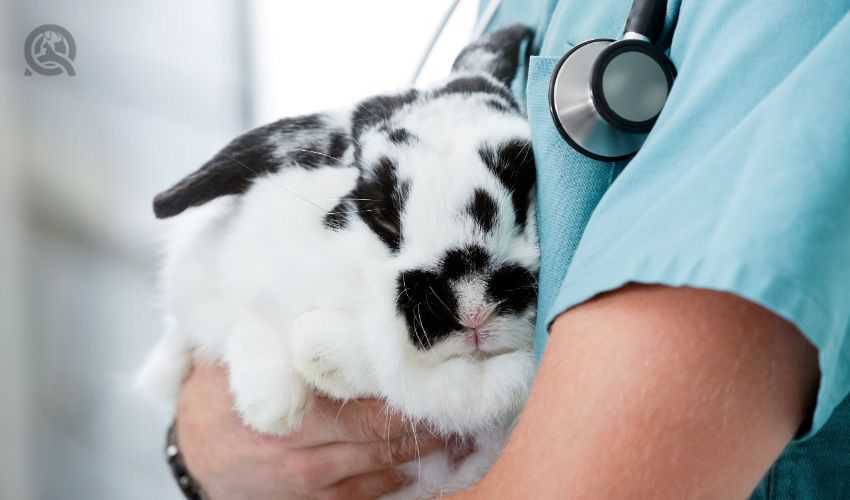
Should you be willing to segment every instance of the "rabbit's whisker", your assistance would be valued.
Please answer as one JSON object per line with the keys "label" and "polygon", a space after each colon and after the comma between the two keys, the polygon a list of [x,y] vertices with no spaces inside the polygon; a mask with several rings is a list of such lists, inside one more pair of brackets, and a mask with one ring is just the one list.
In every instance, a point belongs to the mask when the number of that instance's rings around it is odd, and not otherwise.
{"label": "rabbit's whisker", "polygon": [[415,423],[412,418],[409,421],[412,433],[414,440],[415,451],[417,464],[417,498],[421,487],[422,466],[418,435],[416,429]]}
{"label": "rabbit's whisker", "polygon": [[[322,206],[317,203],[316,202],[305,197],[276,182],[271,177],[266,177],[272,184],[295,197],[318,208],[323,211],[328,211],[329,209]],[[223,152],[221,154],[232,161],[250,171],[260,177],[261,173],[253,169],[244,163]]]}
{"label": "rabbit's whisker", "polygon": [[[417,319],[422,330],[422,333],[426,342],[428,346],[428,351],[435,365],[441,363],[436,354],[433,350],[433,347],[429,338],[426,330],[423,323],[420,310],[421,309],[422,301],[414,307],[414,313]],[[413,328],[417,338],[421,344],[421,338],[416,331],[415,324]]]}
{"label": "rabbit's whisker", "polygon": [[[432,349],[432,345],[429,338],[428,338],[426,329],[425,329],[423,321],[422,321],[420,309],[421,309],[422,302],[419,302],[415,308],[414,307],[414,312],[416,315],[420,325],[424,339],[427,342],[429,351]],[[420,338],[417,333],[417,339],[421,339]]]}
{"label": "rabbit's whisker", "polygon": [[309,153],[321,156],[330,159],[334,160],[340,163],[343,163],[343,160],[339,158],[323,153],[317,151],[304,149],[294,148],[282,148],[277,151],[293,151]]}
{"label": "rabbit's whisker", "polygon": [[[445,308],[453,317],[454,315],[454,311],[450,308],[433,288],[433,286],[429,285],[429,287],[432,292],[437,299]],[[457,320],[457,317],[453,319]]]}

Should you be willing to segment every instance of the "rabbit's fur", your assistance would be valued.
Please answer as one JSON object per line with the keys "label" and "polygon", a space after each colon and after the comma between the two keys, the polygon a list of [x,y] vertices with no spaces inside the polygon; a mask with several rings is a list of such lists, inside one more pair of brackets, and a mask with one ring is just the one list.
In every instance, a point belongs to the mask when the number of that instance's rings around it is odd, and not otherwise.
{"label": "rabbit's fur", "polygon": [[535,173],[526,118],[508,88],[530,30],[516,25],[493,32],[463,50],[447,80],[436,87],[367,99],[349,110],[284,119],[239,136],[202,167],[154,200],[158,217],[180,215],[168,247],[161,282],[169,327],[139,374],[143,385],[160,394],[175,395],[195,355],[226,363],[236,406],[245,423],[265,433],[285,434],[297,428],[317,391],[336,398],[378,397],[389,407],[444,434],[458,434],[475,440],[477,452],[456,466],[443,451],[404,466],[419,482],[396,496],[406,497],[458,490],[473,484],[494,459],[528,393],[534,369],[532,341],[539,256],[535,224],[533,188]]}

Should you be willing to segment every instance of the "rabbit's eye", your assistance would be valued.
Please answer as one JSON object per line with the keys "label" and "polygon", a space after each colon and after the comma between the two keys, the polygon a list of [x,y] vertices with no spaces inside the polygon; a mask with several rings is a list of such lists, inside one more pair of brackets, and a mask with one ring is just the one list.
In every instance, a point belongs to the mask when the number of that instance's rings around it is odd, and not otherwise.
{"label": "rabbit's eye", "polygon": [[381,157],[373,167],[363,174],[350,196],[352,200],[356,203],[358,215],[381,240],[389,248],[394,252],[398,251],[402,242],[401,218],[406,204],[410,189],[410,182],[398,179],[396,162],[386,157]]}
{"label": "rabbit's eye", "polygon": [[518,138],[496,145],[485,144],[479,151],[479,157],[492,174],[496,176],[507,192],[511,194],[511,200],[514,207],[516,225],[523,229],[527,222],[530,197],[535,181],[535,164],[531,145],[527,139]]}

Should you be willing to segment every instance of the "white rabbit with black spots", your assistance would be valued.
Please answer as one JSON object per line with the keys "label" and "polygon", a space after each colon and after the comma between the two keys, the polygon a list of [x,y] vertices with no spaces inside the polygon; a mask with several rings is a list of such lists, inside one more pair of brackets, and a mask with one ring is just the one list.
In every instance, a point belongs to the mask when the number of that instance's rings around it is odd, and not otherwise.
{"label": "white rabbit with black spots", "polygon": [[201,168],[155,199],[155,213],[162,218],[178,215],[162,274],[162,295],[169,326],[139,375],[143,387],[173,398],[195,356],[219,360],[227,366],[236,407],[245,423],[264,433],[286,434],[296,429],[317,392],[341,399],[378,397],[413,421],[424,423],[438,433],[475,439],[476,452],[456,465],[444,451],[403,467],[419,482],[394,496],[405,498],[459,490],[474,484],[491,464],[526,399],[534,372],[532,343],[539,259],[534,210],[534,163],[525,113],[507,88],[518,67],[522,45],[531,37],[528,28],[515,25],[488,34],[461,52],[448,79],[435,87],[370,98],[348,110],[284,119],[239,136]]}

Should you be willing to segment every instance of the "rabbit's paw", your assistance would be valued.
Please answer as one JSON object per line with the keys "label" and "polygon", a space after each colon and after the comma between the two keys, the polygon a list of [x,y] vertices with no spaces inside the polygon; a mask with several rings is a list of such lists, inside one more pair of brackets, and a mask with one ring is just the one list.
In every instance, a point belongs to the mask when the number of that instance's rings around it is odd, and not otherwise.
{"label": "rabbit's paw", "polygon": [[355,317],[346,311],[331,309],[318,309],[301,315],[294,323],[292,339],[293,358],[297,370],[310,384],[330,396],[342,399],[353,397],[359,393],[358,388],[364,385],[361,380],[363,371],[361,365],[363,360],[355,331],[357,327]]}
{"label": "rabbit's paw", "polygon": [[311,408],[313,396],[311,389],[291,365],[285,336],[279,332],[245,321],[239,327],[241,331],[231,337],[225,348],[224,356],[229,368],[230,386],[234,396],[236,408],[246,424],[263,433],[282,435],[297,431],[303,417]]}
{"label": "rabbit's paw", "polygon": [[312,401],[312,395],[308,386],[295,373],[284,375],[280,374],[264,373],[265,378],[275,375],[279,378],[273,382],[268,380],[251,383],[243,383],[235,381],[240,377],[231,377],[231,386],[235,395],[236,407],[245,423],[260,432],[278,435],[285,435],[298,430],[304,416],[310,409]]}

